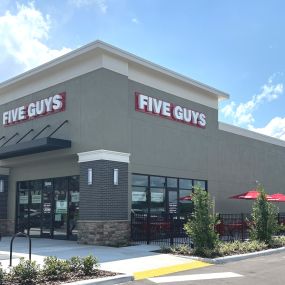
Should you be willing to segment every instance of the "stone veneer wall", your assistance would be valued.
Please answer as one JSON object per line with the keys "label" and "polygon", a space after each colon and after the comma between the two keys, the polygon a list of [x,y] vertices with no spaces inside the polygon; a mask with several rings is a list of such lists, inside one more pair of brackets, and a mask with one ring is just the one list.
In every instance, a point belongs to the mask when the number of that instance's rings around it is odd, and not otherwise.
{"label": "stone veneer wall", "polygon": [[130,237],[130,221],[90,221],[82,220],[78,222],[78,242],[85,244],[93,244],[109,246],[120,246],[128,244]]}

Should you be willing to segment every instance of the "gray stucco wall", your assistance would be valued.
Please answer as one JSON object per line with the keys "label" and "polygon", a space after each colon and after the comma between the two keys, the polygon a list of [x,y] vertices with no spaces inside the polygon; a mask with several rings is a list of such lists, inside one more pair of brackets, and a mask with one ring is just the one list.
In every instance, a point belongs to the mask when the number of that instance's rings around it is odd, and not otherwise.
{"label": "gray stucco wall", "polygon": [[[209,193],[216,198],[216,210],[222,212],[239,212],[248,211],[252,202],[229,200],[228,196],[246,191],[255,186],[255,181],[259,180],[270,193],[277,192],[285,192],[285,178],[283,174],[285,167],[285,148],[280,147],[218,130],[218,114],[216,110],[129,80],[126,76],[104,69],[100,69],[17,100],[0,106],[0,114],[7,110],[62,92],[66,91],[66,111],[55,114],[5,128],[0,123],[0,133],[8,138],[18,131],[20,137],[31,128],[35,129],[34,134],[48,124],[52,127],[40,136],[46,136],[62,122],[66,119],[70,122],[57,132],[54,137],[72,139],[72,147],[69,149],[9,159],[1,161],[1,166],[11,168],[11,174],[9,180],[10,185],[8,202],[9,212],[9,218],[13,218],[15,211],[15,190],[17,181],[79,174],[79,166],[77,162],[77,153],[99,149],[103,149],[131,153],[131,161],[128,172],[208,180]],[[198,128],[135,111],[135,91],[179,105],[205,113],[207,117],[207,127],[203,129]],[[129,184],[129,202],[131,197]],[[31,134],[24,141],[31,139]],[[16,139],[10,142],[15,143]],[[285,210],[282,204],[281,209]]]}

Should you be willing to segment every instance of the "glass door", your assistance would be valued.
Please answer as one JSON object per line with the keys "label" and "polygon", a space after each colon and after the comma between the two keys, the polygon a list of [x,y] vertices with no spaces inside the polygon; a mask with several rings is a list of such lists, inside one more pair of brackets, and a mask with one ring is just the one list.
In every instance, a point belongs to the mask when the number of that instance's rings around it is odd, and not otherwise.
{"label": "glass door", "polygon": [[29,222],[30,231],[30,235],[34,237],[40,237],[41,233],[41,229],[42,211],[42,181],[38,180],[34,180],[36,181],[31,181],[29,182],[30,186],[30,204],[29,213],[30,219],[29,217],[30,224]]}
{"label": "glass door", "polygon": [[77,240],[78,232],[77,223],[79,216],[79,202],[80,198],[79,193],[79,177],[77,176],[73,176],[69,178],[69,201],[68,206],[69,204],[68,223],[68,239],[75,240]]}
{"label": "glass door", "polygon": [[26,181],[22,182],[18,182],[18,194],[17,213],[17,232],[22,232],[30,234],[29,233],[29,183]]}
{"label": "glass door", "polygon": [[41,237],[49,238],[53,238],[53,222],[52,224],[53,218],[53,214],[52,216],[53,210],[53,186],[52,179],[48,179],[43,181],[42,202],[42,222],[41,233]]}
{"label": "glass door", "polygon": [[67,235],[68,207],[68,180],[67,176],[62,178],[55,178],[54,181],[54,220],[53,227],[54,233],[53,231],[54,238],[61,239],[66,239]]}

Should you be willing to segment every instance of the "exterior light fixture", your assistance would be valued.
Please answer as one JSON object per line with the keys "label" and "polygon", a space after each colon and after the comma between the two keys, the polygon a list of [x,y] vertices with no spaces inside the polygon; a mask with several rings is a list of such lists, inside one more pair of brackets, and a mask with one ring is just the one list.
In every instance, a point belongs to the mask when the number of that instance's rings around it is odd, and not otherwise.
{"label": "exterior light fixture", "polygon": [[0,181],[0,193],[3,193],[4,191],[4,181],[2,178]]}
{"label": "exterior light fixture", "polygon": [[88,185],[92,185],[93,181],[93,172],[92,168],[88,168]]}
{"label": "exterior light fixture", "polygon": [[118,185],[118,178],[119,170],[118,169],[114,169],[114,185]]}

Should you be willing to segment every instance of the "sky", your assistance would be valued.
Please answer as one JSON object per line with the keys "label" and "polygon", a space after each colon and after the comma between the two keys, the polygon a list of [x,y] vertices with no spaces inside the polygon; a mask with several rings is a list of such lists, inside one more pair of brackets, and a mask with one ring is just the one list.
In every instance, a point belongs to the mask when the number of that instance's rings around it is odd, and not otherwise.
{"label": "sky", "polygon": [[285,74],[285,0],[279,0],[112,0],[0,0],[0,83],[50,60],[98,39],[206,84],[228,93],[231,98],[220,103],[219,116],[220,121],[285,140],[285,96],[284,92]]}

